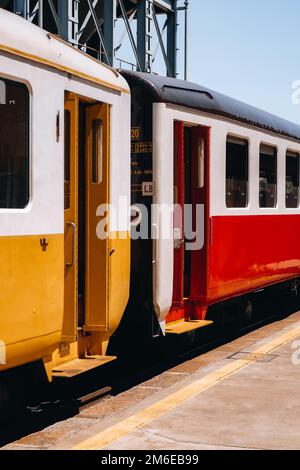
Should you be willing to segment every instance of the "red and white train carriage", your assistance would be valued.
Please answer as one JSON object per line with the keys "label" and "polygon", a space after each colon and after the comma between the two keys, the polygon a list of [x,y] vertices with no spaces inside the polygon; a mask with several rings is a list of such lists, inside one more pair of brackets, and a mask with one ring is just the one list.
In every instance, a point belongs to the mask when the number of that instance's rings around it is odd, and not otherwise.
{"label": "red and white train carriage", "polygon": [[[132,297],[141,298],[143,305],[153,306],[163,332],[178,333],[204,326],[208,308],[232,298],[240,297],[271,285],[297,279],[300,275],[300,205],[299,189],[300,127],[287,121],[223,95],[191,83],[147,74],[122,72],[132,90],[132,199],[134,204],[182,205],[183,217],[174,216],[173,237],[162,237],[165,221],[157,209],[152,210],[152,231],[160,235],[147,245],[143,242],[132,242]],[[184,212],[192,204],[194,229],[196,222],[196,213],[202,210],[204,214],[202,228],[204,235],[203,246],[191,251],[184,235]],[[151,199],[145,190],[153,181],[153,191]]]}

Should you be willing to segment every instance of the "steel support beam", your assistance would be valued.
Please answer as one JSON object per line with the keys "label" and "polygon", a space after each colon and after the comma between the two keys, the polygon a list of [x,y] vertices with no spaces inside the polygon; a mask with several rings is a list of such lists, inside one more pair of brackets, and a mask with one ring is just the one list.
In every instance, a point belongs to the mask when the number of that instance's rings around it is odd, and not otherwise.
{"label": "steel support beam", "polygon": [[39,2],[37,1],[32,11],[29,11],[28,17],[28,21],[32,23],[34,19],[38,12],[39,8]]}
{"label": "steel support beam", "polygon": [[133,51],[136,59],[137,67],[138,71],[142,71],[144,70],[142,61],[137,47],[135,41],[131,28],[127,15],[124,5],[123,0],[119,0],[119,2],[123,19],[124,20],[127,31]]}
{"label": "steel support beam", "polygon": [[177,76],[177,25],[178,21],[177,4],[177,0],[172,0],[172,11],[169,12],[167,18],[167,55],[170,66],[171,72],[170,76],[176,78]]}
{"label": "steel support beam", "polygon": [[97,31],[104,54],[105,61],[108,65],[112,66],[112,58],[109,54],[101,27],[101,25],[97,16],[95,10],[93,6],[92,0],[87,0],[88,5]]}
{"label": "steel support beam", "polygon": [[141,66],[142,70],[146,72],[150,72],[152,64],[152,33],[153,11],[153,0],[141,0],[137,6],[137,46],[138,52],[141,62]]}
{"label": "steel support beam", "polygon": [[44,10],[44,0],[38,0],[38,21],[39,27],[43,28],[43,24]]}
{"label": "steel support beam", "polygon": [[14,0],[13,4],[14,12],[19,16],[21,16],[27,19],[29,15],[30,4],[29,0]]}
{"label": "steel support beam", "polygon": [[[62,32],[62,37],[72,44],[76,46],[78,45],[78,35],[79,13],[79,0],[58,0],[58,15],[59,22],[61,26]],[[51,7],[53,15],[53,9]]]}
{"label": "steel support beam", "polygon": [[53,0],[48,0],[48,2],[52,15],[58,31],[58,33],[63,39],[68,40],[67,36],[65,36],[64,31],[63,25],[61,24],[60,19],[54,5]]}
{"label": "steel support beam", "polygon": [[188,18],[189,0],[185,0],[185,40],[184,63],[184,79],[187,80],[188,78],[188,25]]}
{"label": "steel support beam", "polygon": [[[69,1],[67,0],[63,0],[65,1],[58,1],[58,6],[57,17],[59,20],[61,32],[61,35],[68,40],[69,40],[69,29],[68,25],[69,21]],[[51,7],[52,13],[53,15],[53,10]],[[53,7],[54,9],[54,4]]]}
{"label": "steel support beam", "polygon": [[[86,15],[82,19],[81,17],[80,29],[78,35],[78,39],[81,44],[84,44],[95,34],[96,30],[95,24],[92,17],[90,9],[88,8]],[[99,0],[93,0],[92,4],[97,14],[97,10],[99,6]],[[98,20],[102,26],[103,19]],[[98,13],[96,17],[99,17]]]}
{"label": "steel support beam", "polygon": [[115,39],[114,41],[115,33],[114,35],[116,16],[116,0],[103,0],[103,16],[104,20],[103,27],[103,32],[104,40],[106,44],[108,56],[110,57],[110,62],[113,67],[114,63]]}
{"label": "steel support beam", "polygon": [[157,34],[160,46],[163,56],[167,71],[167,75],[170,77],[173,77],[174,75],[174,71],[172,70],[171,69],[167,54],[165,48],[162,35],[160,29],[159,25],[154,8],[154,6],[152,6],[153,10],[153,19]]}
{"label": "steel support beam", "polygon": [[154,5],[158,8],[166,12],[172,12],[174,7],[174,1],[172,0],[153,0]]}

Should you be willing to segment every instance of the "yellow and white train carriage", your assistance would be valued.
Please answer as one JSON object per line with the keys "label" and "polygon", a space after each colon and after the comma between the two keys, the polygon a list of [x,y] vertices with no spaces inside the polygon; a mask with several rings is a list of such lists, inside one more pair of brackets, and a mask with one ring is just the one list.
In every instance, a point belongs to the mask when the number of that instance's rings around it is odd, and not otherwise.
{"label": "yellow and white train carriage", "polygon": [[43,359],[49,378],[54,370],[58,374],[73,375],[72,360],[83,359],[76,366],[77,372],[111,360],[105,357],[107,342],[121,320],[129,296],[130,258],[129,224],[126,217],[109,218],[109,237],[103,240],[95,234],[100,219],[97,210],[101,204],[112,204],[117,210],[120,197],[130,202],[130,92],[125,80],[114,70],[103,65],[21,18],[0,9],[0,282],[1,286],[0,307],[0,336],[2,356],[0,371]]}

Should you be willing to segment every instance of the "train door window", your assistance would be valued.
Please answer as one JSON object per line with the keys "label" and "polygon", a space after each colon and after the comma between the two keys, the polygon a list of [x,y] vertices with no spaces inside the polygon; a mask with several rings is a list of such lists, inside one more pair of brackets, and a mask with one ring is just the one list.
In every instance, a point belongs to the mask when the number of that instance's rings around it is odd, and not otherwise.
{"label": "train door window", "polygon": [[102,120],[98,119],[94,119],[92,125],[92,131],[93,135],[92,144],[92,183],[98,184],[102,182],[103,176],[103,124]]}
{"label": "train door window", "polygon": [[174,140],[174,154],[175,158],[174,165],[174,188],[173,190],[174,194],[173,199],[174,197],[174,205],[175,205],[179,204],[179,200],[178,183],[178,158],[178,150],[179,152],[178,141],[179,139],[178,134],[179,132],[175,125]]}
{"label": "train door window", "polygon": [[205,182],[205,170],[204,166],[205,158],[205,142],[203,137],[199,137],[197,143],[197,160],[196,164],[197,172],[196,176],[197,178],[197,188],[200,189],[204,188]]}
{"label": "train door window", "polygon": [[299,164],[299,154],[292,152],[287,152],[286,159],[286,208],[299,208],[299,173],[300,169]]}
{"label": "train door window", "polygon": [[29,93],[27,87],[23,84],[4,79],[0,79],[0,208],[11,209],[22,209],[26,207],[29,201]]}
{"label": "train door window", "polygon": [[248,176],[249,172],[248,167],[249,167],[248,156],[248,140],[228,136],[227,140],[226,151],[226,204],[228,208],[242,208],[247,206],[248,200]]}
{"label": "train door window", "polygon": [[64,133],[65,137],[64,144],[65,146],[64,159],[64,206],[65,210],[70,209],[70,195],[71,173],[71,118],[71,114],[69,110],[65,110],[65,117],[64,122],[65,128]]}
{"label": "train door window", "polygon": [[262,144],[260,147],[260,169],[259,188],[259,192],[260,208],[272,208],[276,207],[277,201],[277,152],[276,148],[266,145]]}

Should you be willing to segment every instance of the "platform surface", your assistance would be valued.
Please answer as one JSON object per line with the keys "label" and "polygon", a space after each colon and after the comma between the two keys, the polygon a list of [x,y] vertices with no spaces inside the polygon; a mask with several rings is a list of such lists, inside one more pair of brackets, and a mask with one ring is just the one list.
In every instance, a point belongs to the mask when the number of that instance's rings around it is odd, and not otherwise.
{"label": "platform surface", "polygon": [[300,449],[300,312],[285,319],[263,327],[234,341],[184,363],[115,397],[109,398],[84,410],[81,414],[9,445],[4,448],[19,450],[50,449],[169,450],[244,449]]}

